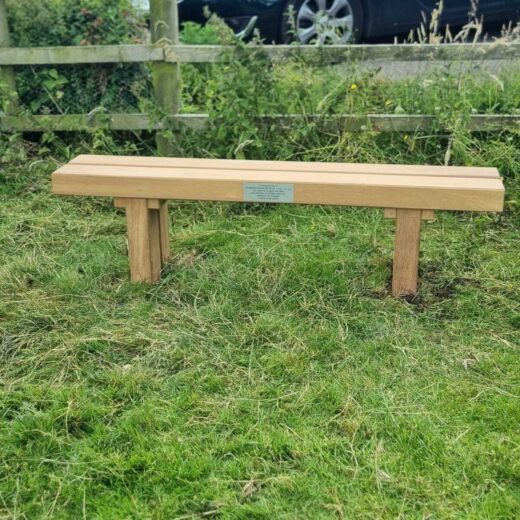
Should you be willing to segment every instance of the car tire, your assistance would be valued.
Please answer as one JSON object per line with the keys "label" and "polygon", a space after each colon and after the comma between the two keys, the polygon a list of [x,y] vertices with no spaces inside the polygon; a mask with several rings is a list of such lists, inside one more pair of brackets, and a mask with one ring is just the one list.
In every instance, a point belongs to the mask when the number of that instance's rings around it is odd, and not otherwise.
{"label": "car tire", "polygon": [[[283,10],[280,35],[281,43],[289,43],[293,41],[299,41],[306,44],[311,43],[357,43],[362,36],[364,24],[364,14],[362,5],[360,0],[287,0]],[[328,22],[319,22],[311,20],[312,13],[318,13],[321,2],[326,6]],[[340,24],[336,30],[337,19],[347,20],[346,16],[352,16],[352,23],[342,22],[343,28]],[[311,27],[313,23],[321,34],[315,33],[308,39],[307,35],[312,33]],[[338,2],[339,8],[335,17],[330,9]],[[325,24],[330,23],[330,28]],[[289,16],[292,10],[293,16]]]}

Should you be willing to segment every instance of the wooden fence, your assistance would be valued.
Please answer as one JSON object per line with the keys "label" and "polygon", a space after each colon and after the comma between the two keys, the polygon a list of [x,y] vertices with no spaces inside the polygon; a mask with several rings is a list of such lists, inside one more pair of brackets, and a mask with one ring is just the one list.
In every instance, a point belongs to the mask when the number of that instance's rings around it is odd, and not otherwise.
{"label": "wooden fence", "polygon": [[[0,82],[6,84],[12,98],[6,113],[0,115],[0,131],[82,131],[99,127],[116,130],[158,130],[185,125],[196,130],[204,128],[208,118],[207,114],[180,114],[181,79],[179,66],[183,63],[218,63],[225,48],[221,46],[179,44],[177,4],[175,0],[150,0],[150,10],[152,45],[117,45],[38,48],[10,48],[6,15],[5,0],[0,0]],[[161,112],[168,115],[159,120],[142,113],[106,113],[97,110],[90,114],[43,115],[26,115],[18,109],[14,67],[32,65],[94,64],[151,63],[155,100]],[[272,60],[297,55],[319,57],[324,63],[361,62],[364,66],[377,68],[384,62],[426,62],[430,63],[449,62],[488,62],[511,63],[520,60],[520,43],[497,43],[435,45],[429,44],[308,46],[292,45],[265,45],[264,50]],[[326,116],[324,123],[331,127],[359,131],[369,128],[379,131],[407,131],[427,130],[435,127],[436,119],[430,115],[414,115],[374,114],[361,115]],[[495,115],[477,114],[470,116],[466,124],[470,131],[520,130],[520,115]],[[287,124],[303,116],[272,115],[258,116],[258,120]],[[159,152],[169,153],[169,144],[158,135]],[[310,118],[324,120],[322,116],[315,115]]]}

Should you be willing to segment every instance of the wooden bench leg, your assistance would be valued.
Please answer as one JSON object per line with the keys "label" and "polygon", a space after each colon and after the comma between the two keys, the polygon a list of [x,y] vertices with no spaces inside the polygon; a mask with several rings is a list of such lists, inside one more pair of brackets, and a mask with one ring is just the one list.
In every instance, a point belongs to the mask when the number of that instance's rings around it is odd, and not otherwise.
{"label": "wooden bench leg", "polygon": [[135,282],[145,282],[152,283],[159,279],[161,266],[158,217],[156,219],[157,211],[149,211],[147,199],[127,199],[125,207],[126,207],[128,238],[128,246],[130,266],[131,280]]}
{"label": "wooden bench leg", "polygon": [[153,283],[159,279],[162,266],[170,257],[168,208],[166,200],[125,198],[114,198],[114,206],[126,209],[127,215],[128,241],[131,277],[132,281]]}
{"label": "wooden bench leg", "polygon": [[135,282],[143,282],[152,283],[159,279],[161,268],[161,255],[158,210],[149,210],[147,199],[126,199],[123,201],[116,201],[116,205],[123,205],[126,209],[128,236],[128,246],[131,280]]}
{"label": "wooden bench leg", "polygon": [[393,269],[392,294],[396,297],[415,294],[417,290],[418,277],[420,238],[420,231],[422,215],[422,210],[408,209],[397,209],[396,218],[395,250],[394,254]]}
{"label": "wooden bench leg", "polygon": [[159,225],[160,240],[161,254],[161,259],[163,264],[167,262],[170,256],[169,228],[168,205],[168,201],[160,201],[160,206],[158,211]]}

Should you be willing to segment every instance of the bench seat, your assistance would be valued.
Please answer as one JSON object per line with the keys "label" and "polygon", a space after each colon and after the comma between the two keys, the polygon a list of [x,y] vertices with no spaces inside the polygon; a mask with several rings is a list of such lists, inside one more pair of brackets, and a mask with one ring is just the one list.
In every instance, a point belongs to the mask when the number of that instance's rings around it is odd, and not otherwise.
{"label": "bench seat", "polygon": [[453,167],[310,163],[263,161],[237,161],[229,160],[91,156],[81,155],[53,174],[53,189],[56,194],[162,199],[227,201],[239,202],[248,201],[244,194],[244,183],[271,184],[288,184],[294,187],[292,203],[416,209],[484,211],[501,211],[503,202],[503,185],[497,170],[492,168],[467,168]]}
{"label": "bench seat", "polygon": [[504,186],[497,170],[493,168],[366,164],[267,161],[80,155],[53,173],[53,192],[60,195],[105,196],[116,198],[116,205],[127,208],[129,232],[129,246],[132,280],[154,282],[160,275],[160,267],[169,255],[166,200],[192,200],[283,203],[374,207],[386,209],[386,216],[397,219],[393,290],[394,295],[410,294],[416,292],[420,228],[421,219],[431,219],[436,210],[503,211]]}

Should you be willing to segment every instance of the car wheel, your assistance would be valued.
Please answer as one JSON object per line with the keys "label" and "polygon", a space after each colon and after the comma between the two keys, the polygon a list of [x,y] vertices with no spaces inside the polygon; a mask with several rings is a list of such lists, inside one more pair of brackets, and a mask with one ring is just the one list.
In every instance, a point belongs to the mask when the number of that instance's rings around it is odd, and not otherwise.
{"label": "car wheel", "polygon": [[296,40],[303,44],[321,44],[330,43],[339,44],[350,43],[358,41],[362,32],[364,21],[363,11],[360,0],[288,0],[284,8],[281,31],[281,38],[284,43]]}

